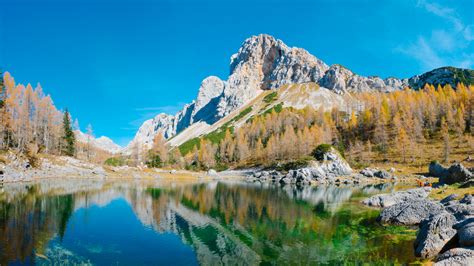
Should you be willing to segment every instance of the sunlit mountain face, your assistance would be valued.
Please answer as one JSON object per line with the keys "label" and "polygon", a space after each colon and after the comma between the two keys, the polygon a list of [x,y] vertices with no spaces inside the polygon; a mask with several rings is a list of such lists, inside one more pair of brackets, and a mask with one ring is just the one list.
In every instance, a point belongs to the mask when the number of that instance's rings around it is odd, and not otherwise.
{"label": "sunlit mountain face", "polygon": [[248,264],[286,264],[296,261],[306,264],[316,263],[335,264],[345,262],[406,263],[415,261],[412,249],[416,231],[405,227],[383,227],[374,222],[379,211],[362,206],[358,201],[369,195],[400,188],[396,186],[324,187],[276,187],[269,185],[221,182],[202,183],[144,182],[133,181],[117,183],[108,181],[71,180],[52,183],[47,181],[31,184],[10,184],[5,186],[0,194],[0,264],[80,264],[158,264],[162,265],[227,264],[240,264],[244,261]]}

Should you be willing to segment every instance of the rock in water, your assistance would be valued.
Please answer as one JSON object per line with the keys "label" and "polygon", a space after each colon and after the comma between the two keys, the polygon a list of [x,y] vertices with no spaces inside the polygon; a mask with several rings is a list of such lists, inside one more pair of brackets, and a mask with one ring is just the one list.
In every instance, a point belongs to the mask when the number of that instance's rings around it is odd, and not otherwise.
{"label": "rock in water", "polygon": [[377,220],[384,224],[405,225],[415,225],[419,224],[422,220],[426,219],[432,215],[435,215],[439,213],[444,210],[443,205],[437,202],[425,199],[417,200],[411,200],[399,203],[391,206],[383,210]]}
{"label": "rock in water", "polygon": [[417,188],[404,191],[399,191],[394,193],[388,194],[381,194],[373,196],[362,201],[363,204],[370,206],[377,207],[381,207],[385,208],[393,205],[407,201],[411,201],[421,199],[425,199],[429,194],[432,188],[426,187],[421,188]]}
{"label": "rock in water", "polygon": [[445,252],[439,256],[437,257],[436,262],[434,265],[439,266],[459,266],[474,265],[474,251],[470,248],[454,248]]}
{"label": "rock in water", "polygon": [[415,241],[415,255],[419,257],[426,258],[432,258],[436,256],[443,248],[455,235],[456,231],[453,227],[456,221],[455,217],[447,212],[444,211],[421,222],[417,237]]}

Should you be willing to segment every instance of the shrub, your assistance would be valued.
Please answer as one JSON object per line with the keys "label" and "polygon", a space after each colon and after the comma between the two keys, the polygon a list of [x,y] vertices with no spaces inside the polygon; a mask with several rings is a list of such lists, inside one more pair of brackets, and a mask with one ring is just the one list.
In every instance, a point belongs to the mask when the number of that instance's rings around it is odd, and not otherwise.
{"label": "shrub", "polygon": [[310,161],[314,158],[311,157],[304,157],[282,164],[281,166],[281,170],[289,171],[290,170],[296,169],[303,168],[308,166]]}
{"label": "shrub", "polygon": [[163,163],[159,155],[155,154],[149,156],[149,159],[146,163],[147,166],[151,168],[159,168],[163,166]]}
{"label": "shrub", "polygon": [[106,159],[104,163],[106,165],[117,167],[118,166],[122,166],[126,164],[125,161],[125,159],[121,157],[112,157],[107,159]]}
{"label": "shrub", "polygon": [[312,151],[311,155],[317,160],[322,161],[324,158],[324,154],[325,154],[330,151],[333,147],[332,145],[328,144],[320,144]]}

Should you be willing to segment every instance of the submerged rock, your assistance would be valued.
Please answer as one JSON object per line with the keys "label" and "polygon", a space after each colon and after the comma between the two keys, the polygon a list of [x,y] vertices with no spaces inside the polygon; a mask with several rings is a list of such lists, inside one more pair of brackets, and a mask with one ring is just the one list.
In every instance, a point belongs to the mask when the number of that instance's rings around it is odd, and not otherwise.
{"label": "submerged rock", "polygon": [[432,258],[436,256],[443,248],[455,235],[456,231],[453,227],[456,221],[455,217],[451,214],[444,211],[421,222],[419,231],[417,237],[415,241],[415,255],[419,257],[426,258]]}
{"label": "submerged rock", "polygon": [[403,202],[407,201],[411,201],[419,199],[425,199],[429,194],[431,190],[430,186],[421,188],[412,189],[404,191],[399,191],[394,193],[388,194],[381,194],[373,196],[362,201],[362,203],[369,206],[378,207],[387,207]]}
{"label": "submerged rock", "polygon": [[443,205],[437,202],[425,199],[418,199],[414,200],[410,200],[395,204],[383,210],[377,220],[384,224],[405,225],[415,225],[419,224],[422,220],[426,219],[432,215],[435,215],[439,213],[444,210]]}

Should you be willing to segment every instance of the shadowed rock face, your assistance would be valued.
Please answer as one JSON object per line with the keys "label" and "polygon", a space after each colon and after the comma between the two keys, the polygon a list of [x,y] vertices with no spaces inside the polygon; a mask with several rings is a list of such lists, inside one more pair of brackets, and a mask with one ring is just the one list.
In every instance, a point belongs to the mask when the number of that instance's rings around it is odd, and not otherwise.
{"label": "shadowed rock face", "polygon": [[456,233],[456,230],[452,228],[456,221],[455,217],[447,212],[444,211],[440,213],[429,219],[422,221],[417,238],[415,242],[415,255],[424,258],[433,258],[441,251],[448,241],[452,239]]}
{"label": "shadowed rock face", "polygon": [[473,248],[453,248],[455,249],[451,249],[437,257],[436,262],[434,265],[439,266],[455,266],[474,265],[474,250],[471,249]]}
{"label": "shadowed rock face", "polygon": [[447,168],[437,162],[432,162],[429,166],[429,172],[431,176],[439,177],[440,182],[444,184],[451,184],[465,182],[469,181],[474,178],[474,174],[467,168],[460,163],[456,163]]}

